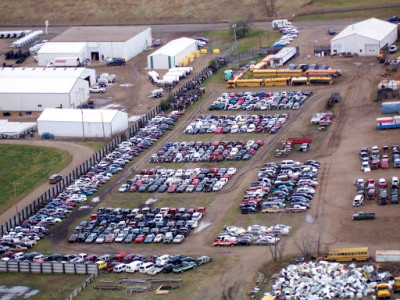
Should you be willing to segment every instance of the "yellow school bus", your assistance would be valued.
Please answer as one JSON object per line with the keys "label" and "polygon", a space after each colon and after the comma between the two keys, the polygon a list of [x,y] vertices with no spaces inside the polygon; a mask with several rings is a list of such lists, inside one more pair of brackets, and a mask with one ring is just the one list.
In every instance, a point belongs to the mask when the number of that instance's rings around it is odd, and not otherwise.
{"label": "yellow school bus", "polygon": [[236,82],[236,86],[239,87],[257,87],[264,86],[264,79],[238,79]]}
{"label": "yellow school bus", "polygon": [[265,79],[264,85],[267,86],[288,86],[290,83],[290,77],[284,77],[280,78],[269,78]]}
{"label": "yellow school bus", "polygon": [[332,85],[333,83],[333,79],[330,77],[309,77],[309,84],[327,84]]}
{"label": "yellow school bus", "polygon": [[363,247],[361,248],[350,248],[334,249],[330,249],[327,256],[325,258],[326,260],[331,261],[343,262],[352,261],[365,261],[369,259],[370,258],[368,250],[368,247]]}
{"label": "yellow school bus", "polygon": [[293,69],[295,70],[287,69],[257,69],[253,70],[253,76],[258,78],[263,77],[261,78],[274,77],[284,77],[288,76],[293,77],[300,77],[304,75],[303,71],[300,69]]}
{"label": "yellow school bus", "polygon": [[291,78],[291,85],[308,85],[309,83],[308,77],[295,77]]}

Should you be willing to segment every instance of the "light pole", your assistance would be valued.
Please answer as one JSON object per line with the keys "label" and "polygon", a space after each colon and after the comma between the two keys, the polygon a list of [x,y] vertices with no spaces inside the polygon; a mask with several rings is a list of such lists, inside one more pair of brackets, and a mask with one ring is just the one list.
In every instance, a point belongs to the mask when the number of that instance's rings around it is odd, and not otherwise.
{"label": "light pole", "polygon": [[236,40],[236,24],[232,24],[232,27],[234,31],[234,48],[236,48],[237,41]]}
{"label": "light pole", "polygon": [[84,113],[82,108],[81,107],[82,122],[82,132],[83,138],[85,138],[84,125],[84,115],[83,117]]}
{"label": "light pole", "polygon": [[13,184],[14,190],[14,198],[16,213],[16,215],[18,215],[17,200],[16,188],[17,182],[15,181],[11,184]]}

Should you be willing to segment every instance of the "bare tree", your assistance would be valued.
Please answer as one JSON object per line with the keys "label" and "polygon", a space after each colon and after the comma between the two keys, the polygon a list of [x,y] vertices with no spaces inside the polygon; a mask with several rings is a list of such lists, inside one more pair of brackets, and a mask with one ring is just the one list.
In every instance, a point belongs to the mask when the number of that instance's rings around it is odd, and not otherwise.
{"label": "bare tree", "polygon": [[274,16],[274,4],[275,0],[265,0],[265,4],[268,17],[269,16],[270,17]]}

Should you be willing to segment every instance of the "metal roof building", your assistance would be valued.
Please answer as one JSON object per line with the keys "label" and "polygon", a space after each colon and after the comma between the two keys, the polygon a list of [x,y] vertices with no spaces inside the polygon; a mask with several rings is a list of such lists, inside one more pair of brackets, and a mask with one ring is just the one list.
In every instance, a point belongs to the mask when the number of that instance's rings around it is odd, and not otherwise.
{"label": "metal roof building", "polygon": [[40,49],[37,54],[38,61],[38,65],[45,67],[52,61],[57,57],[77,57],[82,63],[87,57],[87,43],[81,42],[73,42],[69,43],[61,42],[46,42]]}
{"label": "metal roof building", "polygon": [[48,131],[56,136],[73,137],[109,137],[126,130],[128,127],[128,117],[127,113],[116,110],[106,110],[98,109],[94,110],[84,109],[45,109],[38,119],[38,134],[40,135]]}
{"label": "metal roof building", "polygon": [[331,40],[331,53],[334,54],[346,53],[348,52],[362,56],[378,56],[380,50],[386,45],[391,46],[397,39],[397,25],[389,22],[380,20],[375,18],[371,18],[348,26]]}
{"label": "metal roof building", "polygon": [[12,77],[23,78],[23,77],[27,78],[31,77],[40,78],[80,78],[88,81],[90,86],[96,82],[96,74],[94,69],[84,68],[85,67],[75,68],[20,68],[16,67],[14,68],[0,68],[0,78]]}
{"label": "metal roof building", "polygon": [[74,108],[85,102],[89,97],[89,86],[86,80],[79,78],[46,78],[24,77],[20,78],[16,77],[3,77],[0,81],[0,110],[5,111],[41,111],[47,108],[54,108],[58,107],[69,108]]}
{"label": "metal roof building", "polygon": [[154,52],[147,57],[148,65],[148,69],[168,69],[177,66],[181,60],[182,60],[190,54],[197,50],[197,41],[193,39],[183,37],[172,41],[167,44]]}
{"label": "metal roof building", "polygon": [[[98,60],[103,61],[115,57],[125,57],[127,61],[137,55],[152,45],[152,32],[150,27],[144,26],[84,26],[80,27],[72,27],[54,38],[45,44],[53,44],[64,45],[67,47],[78,47],[77,44],[84,44],[84,55],[83,59]],[[69,55],[56,55],[68,57]],[[75,49],[76,54],[79,49]],[[54,48],[57,52],[58,48]],[[39,61],[40,66],[42,62]],[[71,44],[71,46],[66,45]]]}

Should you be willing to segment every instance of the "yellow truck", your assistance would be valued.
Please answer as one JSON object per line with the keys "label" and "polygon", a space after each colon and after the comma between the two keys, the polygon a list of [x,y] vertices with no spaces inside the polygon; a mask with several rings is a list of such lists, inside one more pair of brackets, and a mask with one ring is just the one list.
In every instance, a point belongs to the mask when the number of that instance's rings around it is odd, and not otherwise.
{"label": "yellow truck", "polygon": [[391,297],[390,288],[389,290],[389,285],[385,283],[381,283],[376,286],[377,299],[388,299]]}
{"label": "yellow truck", "polygon": [[393,289],[394,293],[399,293],[400,291],[400,277],[395,277],[394,280]]}

